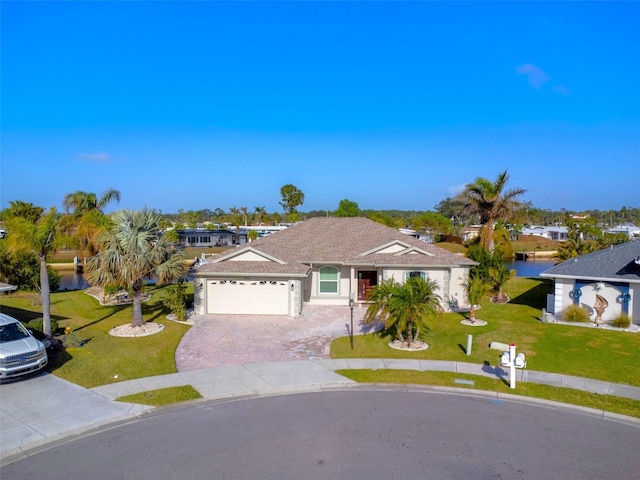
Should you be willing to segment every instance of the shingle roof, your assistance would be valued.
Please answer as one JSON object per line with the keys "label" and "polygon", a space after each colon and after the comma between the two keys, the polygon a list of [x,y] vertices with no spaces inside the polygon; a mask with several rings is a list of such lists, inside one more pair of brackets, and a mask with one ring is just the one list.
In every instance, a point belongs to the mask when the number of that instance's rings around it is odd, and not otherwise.
{"label": "shingle roof", "polygon": [[635,283],[640,283],[640,265],[636,261],[640,262],[640,241],[633,241],[564,261],[540,274],[544,277],[561,277],[608,280],[613,281],[625,281]]}
{"label": "shingle roof", "polygon": [[[433,267],[439,266],[474,265],[473,261],[417,239],[403,234],[396,230],[365,218],[331,218],[317,217],[299,223],[289,228],[254,241],[240,250],[236,249],[201,267],[198,273],[215,272],[278,273],[300,274],[302,270],[308,271],[310,264],[320,264],[373,265],[384,266],[399,265]],[[227,261],[248,249],[264,253],[282,261],[285,265],[280,265],[274,262],[258,262]],[[382,248],[383,252],[376,252]]]}

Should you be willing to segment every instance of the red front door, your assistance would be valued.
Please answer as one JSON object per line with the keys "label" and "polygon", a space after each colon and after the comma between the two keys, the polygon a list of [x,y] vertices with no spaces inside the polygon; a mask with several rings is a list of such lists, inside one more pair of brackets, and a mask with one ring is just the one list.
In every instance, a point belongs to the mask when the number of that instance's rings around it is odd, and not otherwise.
{"label": "red front door", "polygon": [[358,301],[365,301],[369,292],[373,287],[377,285],[377,271],[358,271]]}

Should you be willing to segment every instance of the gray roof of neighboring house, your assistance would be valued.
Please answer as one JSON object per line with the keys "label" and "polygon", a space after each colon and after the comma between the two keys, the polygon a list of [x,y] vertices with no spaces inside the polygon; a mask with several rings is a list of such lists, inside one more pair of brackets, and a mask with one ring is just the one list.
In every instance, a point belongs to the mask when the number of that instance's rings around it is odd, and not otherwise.
{"label": "gray roof of neighboring house", "polygon": [[543,277],[576,278],[631,282],[640,284],[640,241],[633,241],[571,259],[561,263],[540,274]]}
{"label": "gray roof of neighboring house", "polygon": [[[333,218],[317,217],[299,223],[289,228],[254,241],[242,248],[233,250],[200,267],[197,274],[216,273],[249,273],[280,274],[289,273],[298,275],[307,273],[311,264],[390,266],[438,267],[443,266],[471,266],[477,264],[462,256],[447,251],[365,218]],[[268,257],[281,261],[232,261],[231,259],[248,250],[263,253]],[[390,245],[402,245],[402,251],[390,253],[377,253],[376,251]]]}

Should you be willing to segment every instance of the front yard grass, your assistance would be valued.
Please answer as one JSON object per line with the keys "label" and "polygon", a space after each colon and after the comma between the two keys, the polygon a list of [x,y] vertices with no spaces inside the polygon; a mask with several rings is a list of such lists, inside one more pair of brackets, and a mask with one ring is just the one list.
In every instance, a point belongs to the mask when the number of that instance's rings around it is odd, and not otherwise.
{"label": "front yard grass", "polygon": [[[331,358],[396,358],[442,360],[498,365],[500,352],[489,348],[490,342],[515,343],[519,352],[525,352],[529,369],[584,377],[636,386],[640,386],[640,376],[637,369],[640,364],[640,334],[583,327],[543,323],[539,321],[541,310],[546,305],[546,294],[551,288],[551,283],[541,279],[516,277],[509,281],[505,290],[512,300],[507,304],[492,304],[486,301],[477,313],[479,319],[486,320],[488,324],[482,327],[469,327],[459,323],[466,315],[449,313],[431,321],[431,330],[422,337],[429,345],[429,349],[418,352],[404,352],[388,348],[389,338],[377,333],[354,337],[354,350],[350,349],[349,338],[340,338],[331,343]],[[473,346],[471,355],[466,355],[465,351],[468,333],[473,335]]]}
{"label": "front yard grass", "polygon": [[[87,388],[144,377],[177,372],[174,356],[177,345],[190,326],[168,320],[165,316],[169,313],[162,303],[165,287],[149,287],[150,299],[143,303],[143,313],[145,320],[163,324],[165,328],[162,332],[149,336],[133,338],[115,337],[107,333],[114,327],[131,322],[132,306],[101,306],[97,300],[81,291],[55,292],[51,294],[51,315],[58,323],[57,337],[61,338],[65,327],[71,327],[72,331],[64,348],[57,354],[51,355],[48,370],[57,376]],[[18,293],[0,297],[0,310],[23,321],[42,316],[38,296],[34,293]],[[189,285],[187,293],[193,295],[193,286]]]}

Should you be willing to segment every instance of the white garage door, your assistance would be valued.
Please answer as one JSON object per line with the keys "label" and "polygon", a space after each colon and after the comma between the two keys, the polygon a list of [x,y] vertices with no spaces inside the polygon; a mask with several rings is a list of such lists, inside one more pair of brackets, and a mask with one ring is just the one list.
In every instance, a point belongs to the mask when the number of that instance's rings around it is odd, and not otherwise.
{"label": "white garage door", "polygon": [[261,281],[231,280],[209,280],[207,284],[207,314],[265,314],[288,315],[288,306],[289,290],[287,281],[275,281],[271,280]]}

